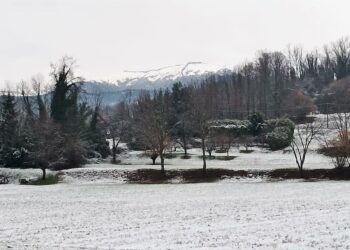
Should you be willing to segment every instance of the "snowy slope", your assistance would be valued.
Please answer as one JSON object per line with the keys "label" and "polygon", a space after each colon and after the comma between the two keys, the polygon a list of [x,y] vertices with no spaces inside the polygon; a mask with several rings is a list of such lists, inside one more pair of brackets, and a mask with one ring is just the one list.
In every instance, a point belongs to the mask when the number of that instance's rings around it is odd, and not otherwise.
{"label": "snowy slope", "polygon": [[182,64],[144,71],[125,71],[124,73],[125,75],[123,79],[117,81],[119,87],[134,88],[146,88],[165,87],[177,81],[181,81],[185,84],[190,83],[190,82],[207,76],[213,73],[216,73],[222,71],[221,67],[210,65],[200,62],[190,62],[183,65]]}

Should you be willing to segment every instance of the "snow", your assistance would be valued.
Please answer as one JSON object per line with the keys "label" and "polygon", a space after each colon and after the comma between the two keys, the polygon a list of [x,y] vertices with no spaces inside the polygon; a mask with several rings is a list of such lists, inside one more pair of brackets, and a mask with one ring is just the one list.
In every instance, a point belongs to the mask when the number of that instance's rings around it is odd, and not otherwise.
{"label": "snow", "polygon": [[[22,179],[34,179],[38,178],[42,176],[42,170],[38,169],[14,169],[4,168],[0,168],[0,175],[3,175],[9,177],[10,184],[11,183],[15,183],[13,184],[19,183],[19,180]],[[47,173],[48,175],[53,173],[53,171],[47,170]]]}
{"label": "snow", "polygon": [[[11,177],[9,185],[0,185],[0,249],[195,249],[350,249],[350,181],[271,181],[261,178],[228,178],[215,183],[181,184],[181,179],[174,179],[171,184],[146,185],[128,184],[122,175],[126,171],[144,168],[161,168],[151,165],[151,160],[143,156],[143,151],[133,151],[121,154],[121,164],[115,165],[108,163],[90,164],[78,169],[65,170],[61,183],[47,186],[38,186],[18,185],[18,178],[38,178],[43,173],[39,169],[8,169],[0,168],[0,173]],[[238,157],[230,161],[208,160],[208,168],[216,168],[262,170],[281,168],[296,168],[293,154],[287,150],[272,152],[266,149],[253,147],[253,153],[240,153],[239,148],[232,148],[229,155]],[[167,169],[179,169],[200,168],[202,164],[200,149],[189,149],[190,159],[172,158],[165,161]],[[314,141],[307,156],[305,168],[333,168],[330,160],[315,151],[321,146],[321,141]],[[329,129],[324,129],[327,138],[333,138],[337,133],[331,125]],[[322,120],[324,116],[317,116],[318,122]],[[178,150],[175,154],[184,153]],[[226,155],[213,153],[220,156]]]}
{"label": "snow", "polygon": [[293,181],[252,183],[238,182],[227,182],[196,184],[142,185],[120,184],[96,184],[92,185],[70,184],[61,184],[50,186],[34,186],[4,185],[0,187],[0,249],[10,247],[17,249],[188,249],[208,249],[212,248],[231,249],[348,249],[350,245],[350,182],[299,182]]}
{"label": "snow", "polygon": [[[292,152],[288,149],[284,151],[284,150],[272,152],[269,150],[256,147],[248,148],[254,150],[252,153],[240,153],[238,148],[231,148],[229,155],[237,157],[235,159],[226,161],[220,160],[208,160],[207,164],[209,168],[224,168],[238,170],[267,170],[281,168],[296,168],[295,159]],[[114,168],[125,169],[155,168],[160,169],[159,165],[151,165],[152,162],[150,158],[143,156],[143,151],[132,151],[119,158],[123,164],[111,166]],[[197,168],[202,166],[201,153],[201,149],[195,148],[188,151],[188,152],[191,157],[190,159],[183,159],[180,157],[169,159],[165,159],[165,169],[184,169]],[[332,164],[329,158],[319,154],[313,149],[308,153],[305,165],[306,169],[333,168]],[[110,168],[111,164],[91,164],[86,167],[93,168]],[[225,156],[225,153],[213,153],[214,156]],[[175,155],[182,155],[182,151],[173,153]],[[157,158],[157,164],[161,161]],[[240,149],[244,149],[242,146]]]}
{"label": "snow", "polygon": [[214,73],[221,74],[221,73],[231,71],[222,65],[216,64],[209,64],[202,62],[189,62],[185,64],[180,64],[158,68],[157,69],[134,71],[127,71],[121,72],[110,82],[116,82],[118,86],[122,89],[146,89],[163,88],[172,86],[175,81],[180,81],[184,84],[192,82],[195,79],[200,79]]}

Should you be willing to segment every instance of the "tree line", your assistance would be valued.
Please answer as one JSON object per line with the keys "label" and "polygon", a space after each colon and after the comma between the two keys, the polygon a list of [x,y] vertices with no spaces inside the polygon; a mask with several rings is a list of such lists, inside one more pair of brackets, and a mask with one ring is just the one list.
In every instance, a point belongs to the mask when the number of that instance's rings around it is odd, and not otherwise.
{"label": "tree line", "polygon": [[[287,142],[278,140],[281,135],[291,141],[293,126],[290,121],[278,121],[279,118],[288,117],[297,122],[301,121],[318,106],[320,110],[325,101],[339,100],[339,96],[345,99],[350,71],[350,42],[348,38],[343,38],[332,44],[324,47],[323,51],[306,52],[300,47],[289,48],[287,53],[277,52],[259,52],[256,58],[237,67],[233,71],[219,72],[192,84],[184,86],[181,82],[175,83],[171,89],[160,89],[152,91],[143,91],[136,100],[127,99],[112,107],[104,106],[98,95],[90,102],[81,98],[83,79],[75,76],[74,71],[75,62],[72,58],[64,57],[58,64],[52,65],[51,79],[53,83],[48,89],[44,89],[42,79],[33,78],[31,90],[23,83],[18,95],[5,91],[1,99],[0,112],[0,165],[7,167],[29,167],[42,169],[44,178],[47,169],[61,169],[81,166],[91,158],[104,158],[112,154],[112,161],[117,163],[117,156],[120,151],[119,142],[126,142],[130,148],[144,150],[154,163],[159,156],[162,173],[165,169],[166,151],[179,145],[184,151],[184,157],[188,157],[187,152],[191,144],[202,149],[203,171],[206,172],[206,152],[210,153],[217,138],[231,145],[231,138],[219,135],[212,141],[213,122],[228,120],[226,126],[231,127],[243,127],[246,132],[243,144],[247,146],[257,140],[261,142],[259,135],[265,131],[258,133],[249,126],[259,126],[265,121],[270,120],[267,124],[272,124],[265,135],[278,148]],[[111,146],[107,143],[106,139],[111,139]]]}
{"label": "tree line", "polygon": [[85,163],[89,157],[93,157],[97,154],[103,157],[109,156],[109,150],[104,129],[100,124],[99,119],[101,103],[97,100],[94,106],[90,106],[79,98],[81,90],[81,78],[75,76],[74,67],[75,61],[71,58],[65,57],[57,64],[52,66],[51,76],[54,83],[48,93],[42,93],[43,84],[39,78],[32,78],[32,92],[24,83],[20,88],[20,94],[14,95],[9,92],[5,92],[1,99],[0,122],[0,165],[12,168],[37,168],[43,170],[43,180],[46,176],[46,169],[53,169],[57,170],[67,168],[78,167]]}

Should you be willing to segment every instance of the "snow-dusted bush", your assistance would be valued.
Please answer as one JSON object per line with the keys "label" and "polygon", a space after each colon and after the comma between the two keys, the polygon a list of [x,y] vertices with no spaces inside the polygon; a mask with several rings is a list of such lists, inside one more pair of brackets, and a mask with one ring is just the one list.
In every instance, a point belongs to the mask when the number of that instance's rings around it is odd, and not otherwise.
{"label": "snow-dusted bush", "polygon": [[289,128],[290,132],[290,136],[293,136],[295,125],[290,119],[286,118],[281,118],[283,119],[271,119],[266,121],[265,124],[265,130],[268,132],[272,132],[275,128],[280,127],[285,127]]}
{"label": "snow-dusted bush", "polygon": [[226,134],[228,136],[233,136],[238,140],[242,139],[244,141],[245,138],[251,136],[257,136],[261,135],[262,138],[260,142],[266,142],[272,150],[277,150],[282,149],[289,146],[293,138],[294,131],[295,125],[291,120],[283,118],[284,119],[274,119],[263,121],[262,117],[258,115],[253,115],[250,120],[232,120],[228,119],[211,121],[210,126],[210,135],[214,136]]}
{"label": "snow-dusted bush", "polygon": [[241,136],[249,134],[249,131],[251,127],[251,122],[248,120],[237,120],[226,119],[222,120],[218,120],[212,121],[210,123],[210,131],[213,133],[227,132],[228,133],[235,136]]}
{"label": "snow-dusted bush", "polygon": [[294,129],[294,123],[292,122],[288,119],[279,119],[277,120],[270,120],[268,121],[268,125],[271,129],[274,125],[273,131],[266,134],[266,142],[269,146],[271,150],[279,150],[288,147],[291,143],[293,139]]}

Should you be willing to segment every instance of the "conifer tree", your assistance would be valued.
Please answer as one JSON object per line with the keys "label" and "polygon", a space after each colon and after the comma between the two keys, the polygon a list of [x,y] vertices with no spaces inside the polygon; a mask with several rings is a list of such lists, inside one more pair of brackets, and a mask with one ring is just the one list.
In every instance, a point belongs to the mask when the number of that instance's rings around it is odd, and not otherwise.
{"label": "conifer tree", "polygon": [[15,99],[10,93],[2,97],[1,107],[0,132],[0,143],[1,141],[0,150],[0,163],[6,167],[19,167],[23,161],[25,156],[25,149],[21,147],[19,138],[18,133],[18,124]]}

